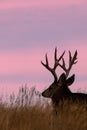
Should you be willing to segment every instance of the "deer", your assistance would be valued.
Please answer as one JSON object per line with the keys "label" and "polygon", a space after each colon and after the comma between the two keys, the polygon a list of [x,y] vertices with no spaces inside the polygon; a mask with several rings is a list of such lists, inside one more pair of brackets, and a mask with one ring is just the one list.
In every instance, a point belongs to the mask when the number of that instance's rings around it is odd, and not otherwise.
{"label": "deer", "polygon": [[[54,107],[58,105],[60,101],[63,103],[65,102],[63,101],[69,100],[67,101],[78,102],[76,101],[84,103],[85,101],[87,104],[87,94],[83,93],[75,93],[71,91],[68,87],[74,83],[75,79],[75,74],[72,74],[70,77],[69,75],[73,65],[75,65],[77,62],[77,49],[75,52],[73,56],[72,55],[70,51],[69,52],[69,64],[67,68],[66,65],[64,57],[65,51],[58,57],[60,58],[57,58],[57,47],[55,48],[54,57],[54,66],[52,67],[49,66],[48,58],[47,54],[45,55],[46,61],[46,63],[43,63],[41,60],[41,64],[48,70],[49,70],[50,73],[51,71],[52,76],[53,74],[54,79],[53,83],[45,90],[42,92],[42,96],[46,98],[51,98],[52,102]],[[63,70],[62,74],[59,77],[59,79],[56,73],[56,70],[58,66]]]}

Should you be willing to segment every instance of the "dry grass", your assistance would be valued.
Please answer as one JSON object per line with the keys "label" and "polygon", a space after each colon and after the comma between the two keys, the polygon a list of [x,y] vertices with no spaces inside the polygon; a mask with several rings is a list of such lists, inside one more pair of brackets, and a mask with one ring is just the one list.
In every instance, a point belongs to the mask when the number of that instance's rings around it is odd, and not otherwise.
{"label": "dry grass", "polygon": [[[46,102],[46,105],[41,104],[41,99],[33,105],[29,104],[27,105],[25,100],[24,100],[27,95],[19,97],[24,99],[21,99],[21,103],[19,102],[17,102],[17,100],[20,101],[20,100],[18,97],[14,100],[11,100],[11,104],[10,106],[6,106],[2,103],[1,102],[0,109],[0,130],[87,130],[87,104],[79,104],[81,103],[75,104],[71,102],[65,102],[63,106],[63,108],[62,109],[60,104],[57,111],[57,116],[54,115],[52,109],[52,105]],[[28,99],[32,100],[33,97],[36,92],[35,90],[34,90],[31,98],[28,97]],[[24,90],[23,90],[21,94],[21,95],[24,94]],[[27,102],[30,103],[30,101]],[[39,97],[40,99],[40,94]],[[15,102],[15,106],[14,104]],[[12,102],[13,101],[13,104]]]}

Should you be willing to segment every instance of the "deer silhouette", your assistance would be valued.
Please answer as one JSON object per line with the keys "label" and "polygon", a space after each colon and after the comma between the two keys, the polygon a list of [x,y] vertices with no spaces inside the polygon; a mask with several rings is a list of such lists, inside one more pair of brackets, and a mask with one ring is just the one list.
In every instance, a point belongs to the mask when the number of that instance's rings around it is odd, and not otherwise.
{"label": "deer silhouette", "polygon": [[[73,65],[77,63],[77,49],[75,52],[73,56],[72,57],[70,50],[69,53],[69,67],[66,67],[65,61],[64,58],[65,50],[59,58],[57,58],[57,48],[55,48],[54,59],[54,65],[52,69],[50,66],[49,66],[47,54],[46,55],[46,64],[44,64],[41,60],[41,63],[44,67],[50,71],[54,78],[54,82],[43,92],[42,91],[42,96],[44,97],[51,98],[54,105],[58,105],[60,101],[64,101],[66,100],[70,101],[71,100],[74,102],[78,101],[79,102],[83,102],[81,103],[87,102],[87,94],[81,93],[72,93],[68,87],[68,86],[72,85],[73,81],[74,83],[75,78],[75,74],[71,75],[73,76],[68,77],[71,69]],[[58,66],[62,68],[64,72],[61,74],[59,78],[58,78],[56,73],[56,69]]]}

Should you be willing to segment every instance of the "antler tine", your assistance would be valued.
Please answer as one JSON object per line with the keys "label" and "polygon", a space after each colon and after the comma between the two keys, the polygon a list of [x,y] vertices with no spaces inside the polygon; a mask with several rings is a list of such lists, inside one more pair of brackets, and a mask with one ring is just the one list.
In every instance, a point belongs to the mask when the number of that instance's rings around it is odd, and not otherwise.
{"label": "antler tine", "polygon": [[56,72],[55,71],[58,65],[59,65],[59,61],[62,59],[65,52],[65,50],[62,55],[57,59],[57,47],[55,48],[54,57],[54,67],[52,69],[49,65],[47,54],[45,55],[46,59],[46,64],[44,64],[41,60],[41,64],[45,67],[51,72],[54,77],[54,79],[56,82],[58,78]]}
{"label": "antler tine", "polygon": [[66,73],[66,77],[68,77],[70,71],[73,65],[77,63],[77,51],[76,49],[74,56],[72,58],[70,50],[69,52],[69,67],[67,69],[66,67],[64,58],[62,56],[62,66],[60,63],[59,65]]}
{"label": "antler tine", "polygon": [[68,69],[70,70],[72,66],[72,65],[77,63],[77,51],[76,49],[74,56],[72,58],[70,50],[69,52],[69,68]]}
{"label": "antler tine", "polygon": [[55,48],[55,52],[54,59],[55,60],[54,64],[54,68],[55,70],[57,66],[60,65],[59,62],[63,57],[65,53],[65,51],[63,52],[61,56],[57,59],[57,48]]}
{"label": "antler tine", "polygon": [[56,46],[55,51],[54,58],[56,62],[57,59],[57,48]]}
{"label": "antler tine", "polygon": [[46,65],[49,66],[47,54],[46,55]]}
{"label": "antler tine", "polygon": [[50,70],[51,68],[49,66],[47,54],[45,55],[46,59],[46,64],[44,64],[41,60],[41,64],[45,67]]}
{"label": "antler tine", "polygon": [[46,56],[46,64],[44,64],[41,60],[41,64],[45,67],[51,72],[54,77],[54,80],[57,81],[57,75],[54,68],[52,68],[49,66],[47,54],[46,54],[45,58]]}

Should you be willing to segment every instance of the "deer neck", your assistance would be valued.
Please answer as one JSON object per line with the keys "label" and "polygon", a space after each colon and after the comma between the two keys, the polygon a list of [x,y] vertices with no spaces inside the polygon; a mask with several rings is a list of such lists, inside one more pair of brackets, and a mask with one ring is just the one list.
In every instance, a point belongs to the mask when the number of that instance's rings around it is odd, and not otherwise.
{"label": "deer neck", "polygon": [[64,89],[60,91],[61,92],[57,94],[57,92],[52,98],[53,105],[54,104],[58,104],[61,99],[62,101],[65,97],[66,100],[72,93],[68,88],[69,87],[65,87]]}

